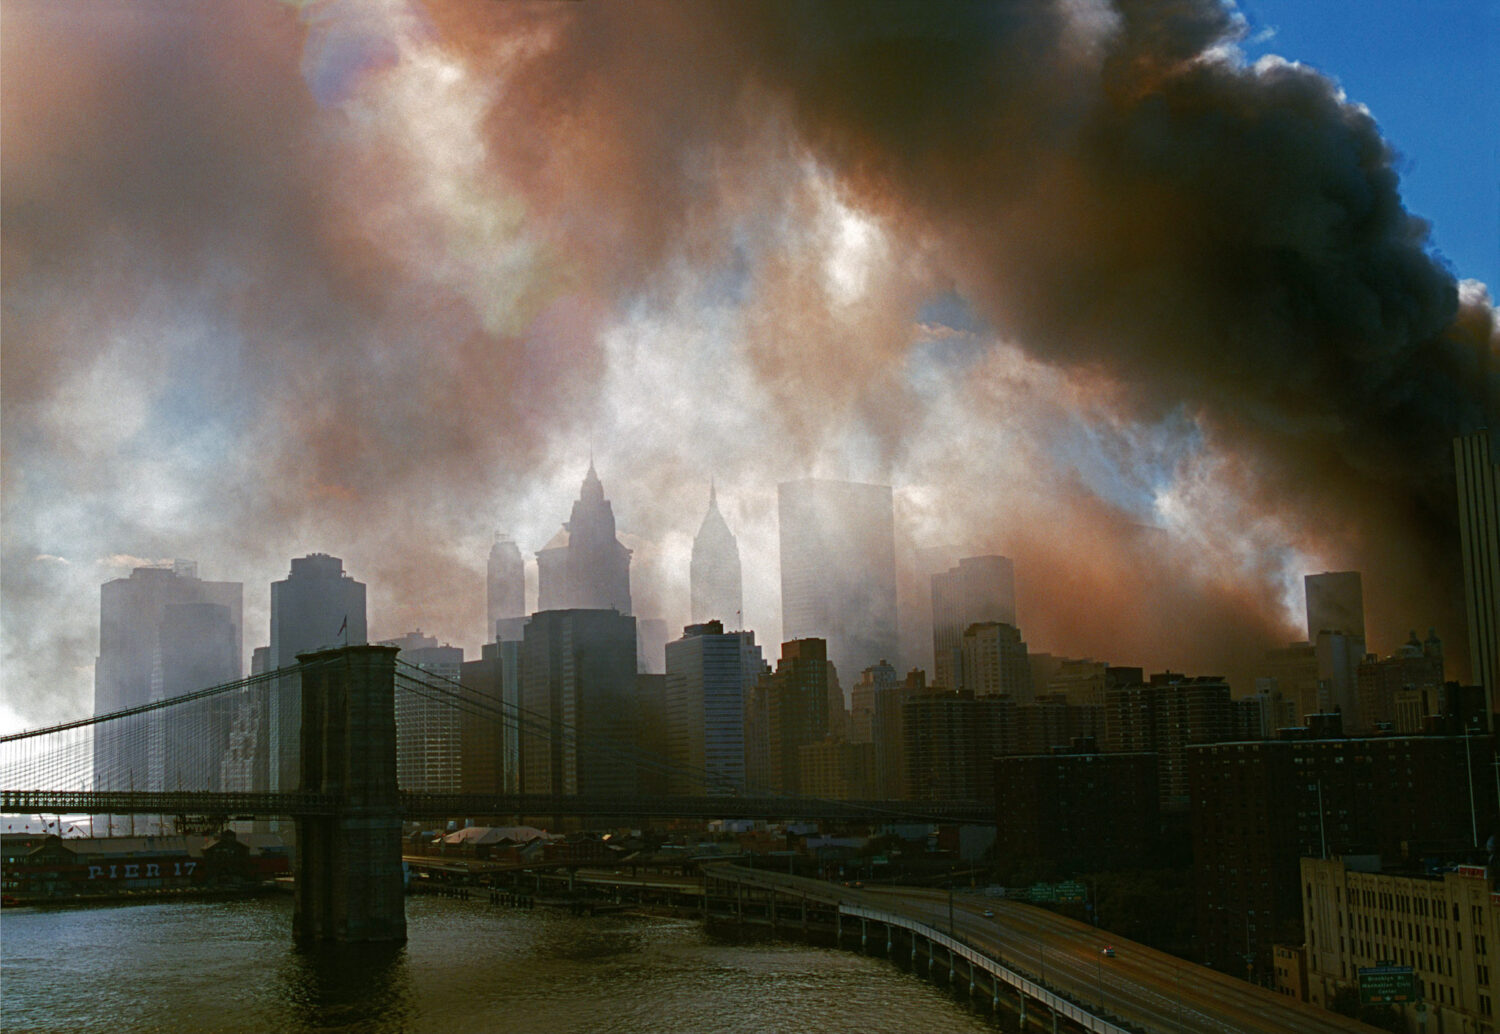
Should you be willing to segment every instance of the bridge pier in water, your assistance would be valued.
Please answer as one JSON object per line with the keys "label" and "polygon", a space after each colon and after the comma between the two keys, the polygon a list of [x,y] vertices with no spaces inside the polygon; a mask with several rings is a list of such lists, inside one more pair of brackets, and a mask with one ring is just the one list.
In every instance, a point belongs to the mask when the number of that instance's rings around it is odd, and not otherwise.
{"label": "bridge pier in water", "polygon": [[304,942],[399,943],[406,940],[401,850],[401,808],[397,782],[394,704],[395,647],[357,645],[297,656],[302,665],[300,760],[301,790],[331,795],[339,802],[334,815],[296,819],[294,938]]}

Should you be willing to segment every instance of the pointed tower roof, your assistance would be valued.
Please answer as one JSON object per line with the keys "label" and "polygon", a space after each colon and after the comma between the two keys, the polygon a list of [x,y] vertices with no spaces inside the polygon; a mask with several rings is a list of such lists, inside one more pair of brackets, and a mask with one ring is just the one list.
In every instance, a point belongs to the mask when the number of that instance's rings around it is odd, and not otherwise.
{"label": "pointed tower roof", "polygon": [[736,542],[735,537],[729,528],[717,505],[716,494],[716,484],[711,480],[708,508],[695,538],[695,546],[697,539],[702,539],[707,543],[727,542],[732,545]]}
{"label": "pointed tower roof", "polygon": [[596,472],[592,456],[590,455],[589,466],[581,487],[580,500],[595,504],[602,503],[604,499],[604,491],[600,480]]}

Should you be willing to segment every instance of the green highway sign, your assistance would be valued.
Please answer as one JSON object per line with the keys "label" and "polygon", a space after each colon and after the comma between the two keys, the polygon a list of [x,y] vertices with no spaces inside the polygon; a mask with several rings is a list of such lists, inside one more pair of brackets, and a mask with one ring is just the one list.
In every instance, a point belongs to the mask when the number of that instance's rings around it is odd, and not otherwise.
{"label": "green highway sign", "polygon": [[1359,987],[1361,1004],[1403,1003],[1416,1000],[1415,981],[1412,967],[1386,965],[1373,967],[1363,967],[1358,970]]}

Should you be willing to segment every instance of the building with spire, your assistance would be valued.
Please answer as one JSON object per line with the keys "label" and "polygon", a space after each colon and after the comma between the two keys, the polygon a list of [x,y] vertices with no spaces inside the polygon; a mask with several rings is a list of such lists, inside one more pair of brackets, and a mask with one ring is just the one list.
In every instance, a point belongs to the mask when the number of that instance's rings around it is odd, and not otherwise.
{"label": "building with spire", "polygon": [[691,614],[693,624],[719,620],[732,630],[743,627],[742,602],[742,570],[736,537],[730,530],[717,505],[715,487],[711,484],[708,510],[694,539],[690,568]]}
{"label": "building with spire", "polygon": [[578,498],[574,503],[570,517],[555,536],[538,554],[538,611],[577,609],[615,610],[624,616],[631,613],[629,570],[631,551],[617,540],[613,511],[591,461]]}
{"label": "building with spire", "polygon": [[509,536],[497,531],[487,561],[487,624],[484,641],[519,641],[521,626],[526,618],[524,561],[518,546]]}

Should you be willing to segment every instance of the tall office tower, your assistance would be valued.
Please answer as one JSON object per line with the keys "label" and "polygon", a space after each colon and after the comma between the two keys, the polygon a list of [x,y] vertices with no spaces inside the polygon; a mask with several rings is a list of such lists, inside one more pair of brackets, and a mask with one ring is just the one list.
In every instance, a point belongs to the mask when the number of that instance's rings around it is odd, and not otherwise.
{"label": "tall office tower", "polygon": [[[100,644],[95,673],[95,715],[102,715],[240,678],[241,674],[242,584],[199,580],[195,562],[178,560],[170,567],[136,567],[128,577],[109,581],[101,586]],[[136,724],[140,735],[100,738],[94,745],[94,782],[96,790],[165,789],[174,786],[172,769],[181,769],[181,762],[165,759],[166,724],[158,712],[127,720]],[[227,728],[212,732],[213,742],[228,738]]]}
{"label": "tall office tower", "polygon": [[1309,639],[1315,648],[1322,701],[1327,709],[1341,711],[1346,728],[1362,730],[1366,725],[1359,712],[1356,679],[1357,666],[1365,655],[1365,629],[1360,572],[1332,572],[1305,576],[1306,603]]}
{"label": "tall office tower", "polygon": [[1316,643],[1319,633],[1326,631],[1364,639],[1365,629],[1361,577],[1360,573],[1350,571],[1306,575],[1304,580],[1307,617],[1308,641]]}
{"label": "tall office tower", "polygon": [[472,704],[462,720],[462,780],[465,793],[516,793],[520,791],[521,771],[520,719],[521,691],[520,672],[522,641],[510,641],[502,637],[499,641],[483,644],[481,659],[463,663],[461,680]]}
{"label": "tall office tower", "polygon": [[1469,633],[1472,681],[1484,688],[1487,698],[1487,714],[1493,715],[1500,706],[1500,455],[1495,454],[1491,432],[1483,430],[1454,440],[1459,520],[1464,576],[1467,627]]}
{"label": "tall office tower", "polygon": [[1276,683],[1276,688],[1289,703],[1294,715],[1293,725],[1300,724],[1306,716],[1331,709],[1331,705],[1321,697],[1316,646],[1311,641],[1290,644],[1285,647],[1268,649],[1265,654],[1262,671]]}
{"label": "tall office tower", "polygon": [[526,615],[524,563],[518,545],[508,537],[497,532],[487,562],[487,625],[483,642],[498,641],[509,637],[499,633],[499,622],[503,620],[524,620]]}
{"label": "tall office tower", "polygon": [[[252,693],[231,705],[227,743],[221,766],[221,788],[227,791],[249,792],[264,789],[269,785],[267,740],[269,724],[267,708],[269,697],[262,693]],[[252,650],[250,670],[252,676],[269,672],[269,646],[258,646]],[[256,829],[269,829],[265,820],[257,820]],[[244,832],[253,828],[236,823],[234,828]]]}
{"label": "tall office tower", "polygon": [[[398,661],[419,668],[423,675],[412,675],[398,666],[395,707],[398,786],[403,790],[428,793],[459,793],[462,788],[462,711],[453,698],[460,690],[464,662],[462,649],[445,644],[417,630],[395,639],[384,641],[380,644],[399,648]],[[407,680],[409,674],[419,685]]]}
{"label": "tall office tower", "polygon": [[1326,711],[1337,711],[1342,715],[1344,726],[1353,731],[1365,731],[1367,721],[1360,712],[1357,682],[1358,666],[1365,656],[1364,638],[1340,632],[1326,630],[1319,633],[1315,646],[1319,684],[1319,697]]}
{"label": "tall office tower", "polygon": [[639,783],[637,770],[638,708],[635,697],[637,658],[635,619],[614,610],[574,609],[537,612],[526,625],[521,659],[522,701],[526,722],[520,738],[524,793],[629,795],[637,792]]}
{"label": "tall office tower", "polygon": [[851,689],[851,704],[847,737],[851,742],[866,743],[876,742],[874,736],[876,704],[878,695],[898,685],[896,669],[887,662],[882,661],[865,669]]}
{"label": "tall office tower", "polygon": [[764,673],[749,690],[746,700],[744,723],[746,780],[752,793],[766,792],[796,794],[802,793],[798,755],[801,746],[820,742],[828,736],[829,698],[827,644],[823,639],[813,638],[785,642],[775,673]]}
{"label": "tall office tower", "polygon": [[[153,699],[170,699],[240,678],[240,635],[231,606],[215,603],[174,603],[163,607],[152,690]],[[164,789],[222,791],[222,761],[229,745],[234,706],[228,698],[216,697],[194,703],[190,712],[178,712],[169,720],[162,711],[152,716],[159,734],[154,738],[160,749],[153,749],[150,785]]]}
{"label": "tall office tower", "polygon": [[578,609],[591,610],[614,609],[624,616],[631,613],[629,564],[631,553],[617,538],[613,512],[591,460],[578,500],[573,505],[570,518],[543,550],[538,553],[538,611]]}
{"label": "tall office tower", "polygon": [[638,671],[643,674],[662,674],[665,669],[665,650],[669,635],[665,619],[653,617],[649,618],[637,616]]}
{"label": "tall office tower", "polygon": [[891,487],[807,478],[779,485],[779,523],[783,632],[786,641],[815,637],[827,640],[828,658],[846,678],[883,658],[896,663],[898,655],[893,505]]}
{"label": "tall office tower", "polygon": [[725,632],[722,622],[716,620],[686,626],[681,638],[666,644],[665,717],[667,755],[674,766],[667,785],[670,793],[696,796],[740,794],[745,790],[744,706],[746,690],[756,682],[764,666],[753,632]]}
{"label": "tall office tower", "polygon": [[670,775],[663,761],[668,755],[666,689],[666,677],[664,673],[638,672],[635,677],[634,690],[636,709],[636,750],[643,763],[639,766],[637,792],[644,796],[666,796],[670,790]]}
{"label": "tall office tower", "polygon": [[932,576],[931,585],[935,685],[956,689],[967,688],[979,692],[978,688],[962,684],[961,651],[963,633],[973,624],[998,622],[1013,626],[1017,624],[1013,564],[1006,556],[990,555],[960,559],[957,566]]}
{"label": "tall office tower", "polygon": [[[288,578],[271,584],[270,670],[295,666],[298,654],[345,644],[355,645],[367,643],[366,587],[343,571],[342,559],[319,552],[292,559]],[[299,786],[301,708],[300,677],[292,676],[280,680],[268,718],[268,775],[271,792],[289,792]]]}
{"label": "tall office tower", "polygon": [[736,539],[718,509],[715,489],[711,486],[708,510],[694,539],[690,565],[691,618],[695,624],[716,620],[724,622],[727,627],[738,630],[743,626],[742,580],[741,563]]}
{"label": "tall office tower", "polygon": [[964,688],[978,696],[1006,694],[1018,702],[1029,701],[1034,696],[1026,645],[1018,629],[1009,623],[987,622],[968,626],[961,639],[961,658],[960,677]]}

